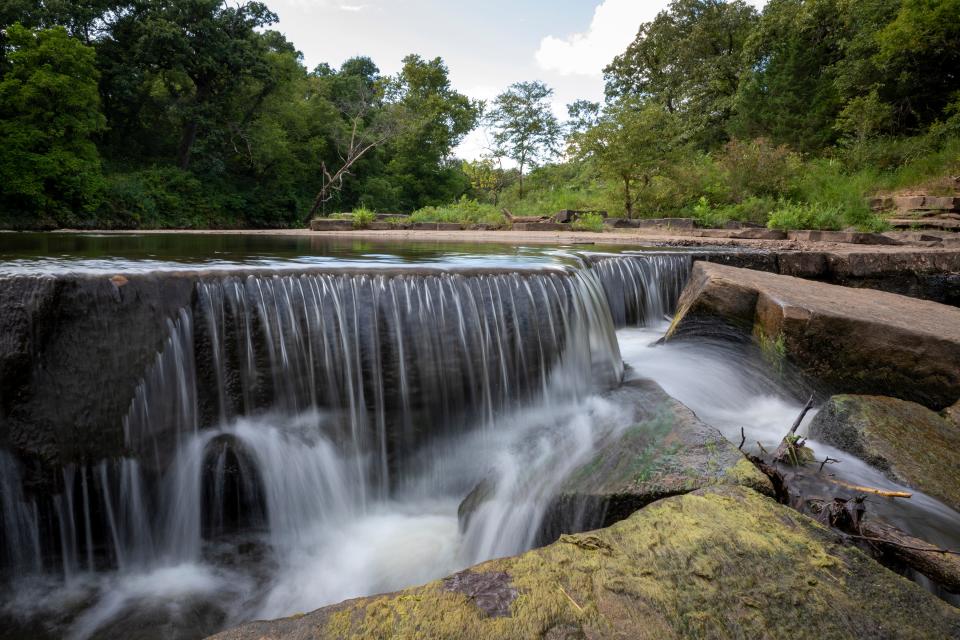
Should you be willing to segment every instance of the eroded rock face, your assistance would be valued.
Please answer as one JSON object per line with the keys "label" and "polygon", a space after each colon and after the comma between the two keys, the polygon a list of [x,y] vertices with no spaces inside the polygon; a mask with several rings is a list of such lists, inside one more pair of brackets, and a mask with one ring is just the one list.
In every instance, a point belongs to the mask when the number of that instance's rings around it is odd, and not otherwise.
{"label": "eroded rock face", "polygon": [[960,309],[932,302],[871,290],[849,288],[750,270],[697,262],[680,300],[679,309],[667,337],[673,339],[732,329],[743,335],[753,336],[771,355],[788,359],[810,378],[830,392],[879,394],[914,401],[939,410],[954,403],[960,395]]}
{"label": "eroded rock face", "polygon": [[144,275],[21,276],[0,278],[0,444],[51,465],[116,456],[123,445],[122,418],[129,405],[138,379],[157,353],[168,332],[167,322],[179,309],[190,304],[194,288],[193,281],[185,277]]}
{"label": "eroded rock face", "polygon": [[954,509],[960,511],[960,428],[940,415],[918,404],[880,396],[837,395],[830,398],[809,425],[809,437],[844,450],[885,471],[893,480],[913,487],[939,499]]}
{"label": "eroded rock face", "polygon": [[508,603],[509,615],[491,617],[467,594],[447,588],[450,578],[390,594],[356,599],[288,619],[250,623],[213,637],[219,640],[299,640],[335,638],[452,638],[485,640],[523,638],[787,638],[944,638],[960,636],[960,612],[906,579],[890,572],[856,549],[840,543],[837,536],[809,518],[747,488],[723,486],[657,501],[608,529],[563,537],[552,545],[517,556],[483,563],[461,574],[496,575],[498,585],[507,581],[518,595]]}
{"label": "eroded rock face", "polygon": [[624,385],[639,394],[637,422],[601,447],[591,460],[576,469],[562,485],[547,514],[542,528],[541,541],[550,543],[562,534],[608,526],[625,518],[650,503],[665,497],[687,493],[708,486],[722,484],[740,484],[770,495],[774,492],[771,482],[732,444],[716,429],[701,422],[689,408],[669,396],[653,380],[635,379]]}

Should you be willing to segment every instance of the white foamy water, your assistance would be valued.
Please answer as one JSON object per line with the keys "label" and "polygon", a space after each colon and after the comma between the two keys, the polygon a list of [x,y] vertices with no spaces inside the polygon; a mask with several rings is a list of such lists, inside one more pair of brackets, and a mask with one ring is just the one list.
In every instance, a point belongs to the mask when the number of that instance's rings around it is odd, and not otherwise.
{"label": "white foamy water", "polygon": [[[655,326],[617,331],[624,363],[633,368],[633,374],[654,379],[672,396],[690,407],[704,421],[716,427],[732,442],[740,444],[742,427],[746,437],[745,450],[760,454],[758,441],[769,451],[773,451],[801,411],[803,402],[792,397],[771,376],[769,369],[748,357],[744,346],[716,341],[680,341],[656,344],[669,325],[665,322]],[[807,445],[813,449],[819,461],[828,456],[842,462],[826,466],[823,472],[849,483],[890,490],[911,492],[914,496],[908,500],[868,497],[868,510],[891,523],[931,542],[954,548],[960,547],[960,514],[930,496],[892,481],[884,473],[843,451],[810,439]],[[850,497],[857,492],[845,488],[827,486],[820,495],[827,497]],[[802,475],[814,485],[826,484],[817,478],[818,471],[816,465],[804,468]],[[802,436],[816,412],[810,411],[798,431]]]}

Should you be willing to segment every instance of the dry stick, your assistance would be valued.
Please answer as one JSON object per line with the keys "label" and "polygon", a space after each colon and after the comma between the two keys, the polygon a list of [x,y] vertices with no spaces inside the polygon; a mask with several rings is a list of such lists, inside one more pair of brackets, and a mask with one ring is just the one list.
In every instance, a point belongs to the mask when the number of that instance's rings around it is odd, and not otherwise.
{"label": "dry stick", "polygon": [[960,551],[933,547],[933,548],[905,545],[905,544],[885,539],[847,533],[843,531],[843,535],[847,537],[864,540],[881,544],[895,546],[906,549],[934,553],[960,555]]}
{"label": "dry stick", "polygon": [[805,416],[813,406],[814,395],[811,395],[788,432],[784,437],[775,452],[773,459],[776,462],[781,461],[786,457],[791,446],[790,438],[794,435],[802,422]]}
{"label": "dry stick", "polygon": [[738,449],[742,451],[742,449],[745,443],[745,434],[744,429],[745,428],[741,427],[741,442],[738,448]]}
{"label": "dry stick", "polygon": [[827,456],[821,463],[819,468],[818,473],[822,472],[825,465],[825,464],[832,463],[839,463],[840,461],[831,457]]}
{"label": "dry stick", "polygon": [[857,485],[834,478],[827,478],[828,481],[845,487],[854,490],[886,497],[911,498],[913,493],[899,491],[886,490],[870,487]]}
{"label": "dry stick", "polygon": [[583,609],[565,590],[562,585],[558,585],[559,589],[580,613],[583,613]]}

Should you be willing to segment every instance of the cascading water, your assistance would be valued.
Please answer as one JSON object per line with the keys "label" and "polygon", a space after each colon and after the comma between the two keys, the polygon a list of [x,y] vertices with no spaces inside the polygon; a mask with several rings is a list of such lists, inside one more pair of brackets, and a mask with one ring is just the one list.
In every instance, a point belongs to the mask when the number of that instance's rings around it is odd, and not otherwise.
{"label": "cascading water", "polygon": [[[124,454],[114,459],[65,466],[51,483],[58,489],[51,497],[24,487],[24,466],[10,454],[0,450],[0,553],[12,581],[0,617],[26,620],[51,637],[130,637],[154,628],[156,637],[195,638],[244,620],[287,615],[354,597],[422,583],[491,557],[517,553],[534,546],[546,508],[568,473],[590,458],[598,442],[630,424],[634,413],[628,401],[609,391],[623,378],[623,360],[732,436],[744,425],[751,439],[778,437],[799,408],[766,373],[752,370],[735,348],[671,344],[653,348],[690,272],[690,256],[680,253],[586,256],[576,268],[455,271],[415,269],[197,274],[190,303],[167,319],[167,335],[137,386],[123,421]],[[459,502],[486,477],[497,480],[462,532],[456,515]],[[925,496],[917,496],[936,528],[956,524]],[[871,484],[882,485],[878,473],[855,461],[850,465]]]}
{"label": "cascading water", "polygon": [[675,306],[692,268],[692,260],[689,255],[681,253],[646,254],[610,256],[604,255],[592,257],[593,269],[602,283],[613,320],[618,327],[629,326],[642,326],[655,323],[674,312]]}
{"label": "cascading water", "polygon": [[[489,470],[488,463],[505,448],[522,449],[519,433],[591,430],[583,409],[592,392],[617,385],[624,371],[602,286],[589,268],[512,271],[444,272],[438,271],[346,272],[203,276],[196,283],[193,303],[169,320],[166,340],[136,390],[123,424],[126,458],[66,467],[49,510],[56,518],[38,517],[36,504],[20,494],[3,497],[18,516],[3,520],[10,530],[34,540],[30,572],[57,567],[67,579],[59,589],[80,590],[93,605],[69,629],[79,639],[108,624],[140,599],[143,610],[161,607],[156,593],[133,579],[177,580],[188,586],[176,596],[219,601],[218,610],[231,610],[220,598],[223,592],[248,602],[244,610],[226,614],[235,622],[251,612],[275,616],[440,575],[465,565],[481,554],[507,553],[528,545],[521,531],[499,545],[460,543],[455,513],[465,488]],[[555,449],[571,463],[591,446],[589,436]],[[252,568],[240,579],[217,569],[224,554]],[[482,452],[487,456],[470,471],[449,462]],[[439,545],[445,552],[419,557],[415,550]],[[18,477],[4,477],[4,490],[22,486]],[[0,461],[7,476],[17,471],[12,459]],[[390,549],[399,541],[408,545],[400,559]],[[241,594],[224,586],[224,580],[245,585]],[[121,581],[135,596],[116,594]]]}

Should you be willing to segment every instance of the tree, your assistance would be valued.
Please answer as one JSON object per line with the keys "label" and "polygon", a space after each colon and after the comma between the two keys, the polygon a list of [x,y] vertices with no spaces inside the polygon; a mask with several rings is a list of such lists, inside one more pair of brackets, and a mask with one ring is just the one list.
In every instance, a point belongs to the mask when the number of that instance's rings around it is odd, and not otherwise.
{"label": "tree", "polygon": [[98,202],[102,184],[99,157],[91,136],[104,128],[105,120],[100,111],[94,50],[68,35],[62,27],[33,31],[16,23],[7,29],[8,69],[0,81],[0,186],[0,210],[22,218],[16,222],[29,226],[28,218],[43,225],[71,223],[75,214],[91,214]]}
{"label": "tree", "polygon": [[689,137],[702,147],[708,148],[726,139],[725,127],[731,113],[743,66],[742,49],[758,18],[756,10],[741,0],[673,0],[666,11],[661,12],[653,21],[641,25],[635,39],[623,53],[604,69],[607,101],[614,102],[622,98],[656,100],[670,112],[681,116]]}
{"label": "tree", "polygon": [[549,99],[554,92],[541,81],[515,83],[493,101],[493,108],[485,118],[493,130],[494,144],[498,154],[511,159],[518,164],[519,178],[519,196],[523,197],[524,168],[557,154],[562,134],[560,124],[553,113]]}
{"label": "tree", "polygon": [[426,60],[415,54],[404,57],[402,71],[388,82],[386,88],[386,100],[397,105],[408,118],[406,124],[389,143],[385,153],[387,158],[386,171],[399,189],[397,207],[403,211],[455,201],[462,194],[465,182],[459,164],[448,162],[452,149],[476,126],[480,113],[480,104],[452,89],[447,68],[440,57]]}
{"label": "tree", "polygon": [[335,155],[331,160],[322,160],[319,167],[322,177],[322,183],[306,219],[308,223],[331,200],[342,192],[346,179],[351,176],[355,166],[366,156],[398,133],[405,120],[398,107],[390,108],[384,104],[385,85],[379,75],[379,71],[369,58],[354,58],[345,62],[339,72],[334,72],[326,65],[319,67],[315,73],[326,89],[325,93],[333,106],[334,114],[330,124],[330,134]]}
{"label": "tree", "polygon": [[134,0],[112,27],[109,38],[98,47],[106,68],[104,93],[112,98],[106,104],[115,146],[128,147],[131,129],[142,135],[144,120],[154,120],[157,128],[151,135],[172,128],[177,132],[171,150],[178,166],[184,170],[190,166],[195,147],[211,151],[220,148],[226,133],[223,126],[228,119],[227,112],[238,92],[249,79],[267,81],[272,69],[267,58],[268,42],[257,30],[276,21],[277,17],[260,2],[243,2],[233,7],[217,0]]}
{"label": "tree", "polygon": [[594,126],[570,135],[570,141],[575,157],[581,160],[594,159],[603,175],[620,184],[625,211],[628,218],[633,218],[637,202],[656,177],[663,175],[674,161],[679,145],[680,124],[678,116],[662,105],[652,102],[621,100],[606,107]]}
{"label": "tree", "polygon": [[960,90],[960,0],[902,0],[895,18],[876,35],[878,50],[874,59],[887,81],[881,97],[891,105],[902,129],[918,128],[929,124],[941,116]]}

